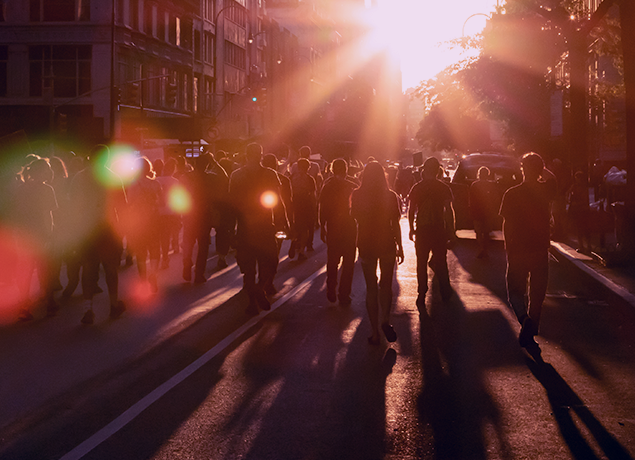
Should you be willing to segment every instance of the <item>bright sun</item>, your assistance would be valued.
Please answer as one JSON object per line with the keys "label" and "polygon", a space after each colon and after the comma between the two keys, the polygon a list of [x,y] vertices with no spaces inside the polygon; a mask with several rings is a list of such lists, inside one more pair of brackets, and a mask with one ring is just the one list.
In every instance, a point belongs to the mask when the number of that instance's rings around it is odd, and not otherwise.
{"label": "bright sun", "polygon": [[460,38],[462,33],[469,35],[481,32],[485,25],[486,18],[495,8],[495,0],[447,0],[436,2],[421,0],[379,0],[378,6],[367,9],[367,22],[372,29],[367,41],[368,51],[384,49],[400,61],[403,78],[403,89],[414,86],[423,80],[431,78],[446,67],[463,57],[458,50],[450,50],[442,43],[455,38]]}

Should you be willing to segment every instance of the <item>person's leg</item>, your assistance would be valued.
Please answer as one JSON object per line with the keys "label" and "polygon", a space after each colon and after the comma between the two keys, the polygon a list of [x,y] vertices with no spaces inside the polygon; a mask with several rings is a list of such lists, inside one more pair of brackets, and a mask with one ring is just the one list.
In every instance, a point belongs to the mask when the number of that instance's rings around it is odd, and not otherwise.
{"label": "person's leg", "polygon": [[[111,234],[105,236],[101,245],[100,250],[99,257],[104,269],[111,310],[111,316],[118,316],[122,313],[114,313],[119,309],[118,288],[118,268],[122,250],[122,246],[115,236]],[[145,253],[136,257],[145,258]]]}
{"label": "person's leg", "polygon": [[240,269],[243,274],[243,288],[249,299],[249,304],[247,308],[247,313],[258,313],[258,309],[255,292],[256,282],[256,271],[257,261],[254,250],[244,242],[239,239],[237,242],[237,251],[236,258]]}
{"label": "person's leg", "polygon": [[336,293],[338,279],[338,269],[341,256],[339,248],[336,244],[327,244],[327,258],[326,271],[327,277],[326,281],[327,293],[327,298],[330,302],[334,302],[337,300]]}
{"label": "person's leg", "polygon": [[379,261],[380,272],[379,289],[379,294],[381,314],[380,320],[382,324],[390,324],[390,316],[392,308],[392,302],[393,298],[392,291],[392,286],[396,259],[394,254],[388,254],[381,257]]}
{"label": "person's leg", "polygon": [[416,267],[418,286],[418,294],[417,305],[422,306],[425,302],[425,297],[428,290],[428,262],[430,255],[431,248],[426,238],[422,235],[417,234],[415,239],[416,259],[417,257]]}
{"label": "person's leg", "polygon": [[209,252],[209,246],[211,243],[211,226],[206,226],[201,229],[201,232],[198,236],[198,247],[195,268],[195,282],[201,282],[206,281],[205,274]]}
{"label": "person's leg", "polygon": [[350,242],[342,248],[342,262],[340,271],[341,271],[339,283],[339,299],[341,304],[346,305],[350,304],[351,300],[350,298],[352,287],[355,263],[356,248],[354,240]]}
{"label": "person's leg", "polygon": [[535,331],[537,334],[540,322],[542,307],[546,294],[548,283],[548,270],[549,256],[547,250],[543,253],[536,253],[531,263],[530,279],[529,283],[529,314],[535,326]]}
{"label": "person's leg", "polygon": [[444,237],[435,238],[431,248],[432,256],[432,261],[434,261],[431,266],[439,283],[441,297],[445,301],[449,300],[452,294],[452,289],[449,277],[449,271],[447,263],[447,245]]}
{"label": "person's leg", "polygon": [[361,257],[361,264],[366,284],[366,307],[371,327],[371,331],[372,333],[368,340],[372,344],[379,344],[379,320],[378,316],[379,312],[377,271],[378,259],[374,257],[365,258]]}
{"label": "person's leg", "polygon": [[268,310],[270,306],[269,302],[266,298],[266,294],[274,295],[277,292],[273,283],[277,269],[278,262],[277,249],[277,244],[274,236],[263,238],[263,242],[259,246],[257,252],[258,277],[257,292],[257,300],[261,309]]}
{"label": "person's leg", "polygon": [[183,236],[182,253],[183,267],[183,271],[182,276],[185,281],[191,281],[192,273],[192,267],[193,263],[192,259],[194,246],[196,239],[195,233],[195,229],[189,223],[184,226]]}
{"label": "person's leg", "polygon": [[528,315],[527,308],[527,285],[529,273],[527,266],[526,256],[523,254],[513,254],[507,253],[507,271],[506,276],[508,296],[508,300],[521,326]]}

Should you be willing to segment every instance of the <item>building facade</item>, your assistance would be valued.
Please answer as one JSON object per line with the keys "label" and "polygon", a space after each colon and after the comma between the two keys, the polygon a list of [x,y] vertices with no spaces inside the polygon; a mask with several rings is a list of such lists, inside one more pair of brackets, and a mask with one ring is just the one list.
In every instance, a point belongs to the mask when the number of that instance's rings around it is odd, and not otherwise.
{"label": "building facade", "polygon": [[[284,106],[290,103],[290,93],[281,70],[274,65],[286,55],[289,62],[296,46],[296,38],[268,17],[263,0],[30,0],[18,2],[3,2],[0,12],[0,136],[24,129],[31,142],[74,150],[86,148],[97,142],[126,142],[142,149],[147,139],[172,139],[226,143],[244,141],[267,132],[286,111]],[[275,87],[275,98],[268,92]]]}

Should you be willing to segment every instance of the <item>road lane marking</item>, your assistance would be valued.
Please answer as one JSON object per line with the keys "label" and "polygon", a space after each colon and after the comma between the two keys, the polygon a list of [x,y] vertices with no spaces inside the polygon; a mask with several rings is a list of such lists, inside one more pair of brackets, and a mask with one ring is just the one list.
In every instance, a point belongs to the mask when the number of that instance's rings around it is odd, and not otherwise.
{"label": "road lane marking", "polygon": [[298,285],[272,304],[270,311],[264,311],[252,318],[192,363],[130,407],[119,416],[72,450],[63,456],[60,460],[79,460],[123,428],[132,421],[151,405],[210,361],[237,339],[253,327],[263,318],[285,303],[291,298],[312,284],[315,279],[326,272],[326,266],[323,266]]}

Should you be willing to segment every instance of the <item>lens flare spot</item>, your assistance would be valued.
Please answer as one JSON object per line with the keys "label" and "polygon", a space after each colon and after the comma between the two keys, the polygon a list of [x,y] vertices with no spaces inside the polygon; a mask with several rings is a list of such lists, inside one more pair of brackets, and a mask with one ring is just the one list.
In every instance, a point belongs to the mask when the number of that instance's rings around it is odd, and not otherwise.
{"label": "lens flare spot", "polygon": [[262,206],[270,209],[275,207],[278,203],[278,198],[277,194],[272,191],[265,191],[261,196],[260,201]]}
{"label": "lens flare spot", "polygon": [[174,212],[180,214],[186,214],[191,210],[192,206],[192,201],[190,193],[181,185],[177,185],[170,188],[167,198],[167,204],[170,209]]}
{"label": "lens flare spot", "polygon": [[137,160],[139,158],[133,149],[122,149],[124,148],[111,151],[109,162],[107,165],[111,170],[117,174],[125,185],[133,183],[139,177],[139,164]]}

